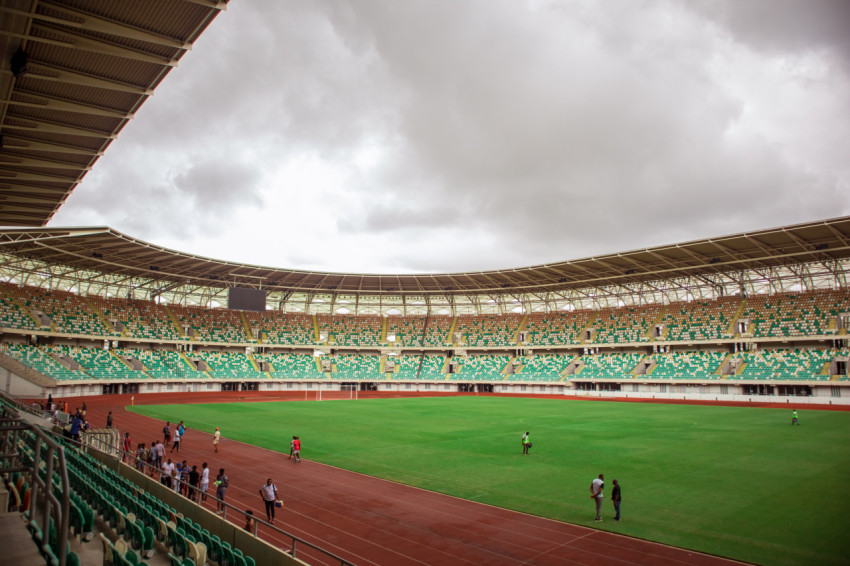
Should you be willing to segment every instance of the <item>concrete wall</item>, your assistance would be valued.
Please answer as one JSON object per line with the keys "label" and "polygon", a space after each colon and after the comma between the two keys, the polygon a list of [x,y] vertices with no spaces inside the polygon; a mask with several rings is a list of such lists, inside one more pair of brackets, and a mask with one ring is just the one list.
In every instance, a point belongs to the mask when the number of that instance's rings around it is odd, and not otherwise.
{"label": "concrete wall", "polygon": [[[677,399],[700,401],[735,401],[740,402],[850,405],[850,381],[790,382],[754,382],[767,385],[807,385],[812,388],[812,397],[759,396],[743,394],[743,383],[736,380],[710,380],[686,382],[682,380],[647,381],[642,379],[633,381],[592,379],[583,381],[601,386],[605,383],[618,383],[622,387],[619,392],[577,391],[571,382],[546,383],[534,382],[523,383],[479,382],[493,386],[494,394],[518,395],[587,396],[599,397]],[[102,387],[107,381],[61,382],[55,387],[41,387],[5,368],[0,367],[0,388],[19,398],[45,399],[50,392],[57,401],[69,398],[102,394]],[[318,382],[286,380],[261,381],[259,391],[300,393],[304,399],[315,400],[319,392],[336,392],[331,398],[340,398],[348,393],[341,391],[341,383],[337,381]],[[176,381],[151,381],[129,382],[139,384],[139,396],[149,393],[214,393],[221,390],[221,381],[182,382]],[[458,381],[439,381],[407,382],[381,381],[377,383],[378,392],[404,394],[452,394],[457,392]]]}
{"label": "concrete wall", "polygon": [[28,380],[14,372],[6,368],[0,367],[0,386],[2,390],[12,396],[20,398],[38,398],[47,397],[46,389]]}

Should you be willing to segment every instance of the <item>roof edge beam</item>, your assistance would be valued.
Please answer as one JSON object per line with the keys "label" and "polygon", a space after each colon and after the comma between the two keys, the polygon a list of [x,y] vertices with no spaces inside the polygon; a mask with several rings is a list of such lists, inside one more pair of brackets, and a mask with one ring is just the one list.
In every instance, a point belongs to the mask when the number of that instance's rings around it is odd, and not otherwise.
{"label": "roof edge beam", "polygon": [[76,183],[80,180],[76,177],[70,177],[59,175],[52,175],[41,173],[34,173],[11,170],[6,170],[3,168],[3,164],[0,164],[0,181],[5,180],[38,181],[63,182]]}
{"label": "roof edge beam", "polygon": [[124,92],[149,96],[153,94],[153,90],[104,78],[88,73],[57,68],[53,66],[39,62],[29,62],[27,78],[98,88],[106,90]]}
{"label": "roof edge beam", "polygon": [[64,194],[68,192],[68,188],[60,188],[40,186],[34,186],[14,185],[6,183],[0,183],[0,195],[7,194],[11,195],[18,194],[35,195],[39,193],[50,194],[54,200],[56,194]]}
{"label": "roof edge beam", "polygon": [[7,118],[23,122],[31,122],[33,125],[22,125],[12,124],[7,121],[2,127],[4,132],[15,129],[32,132],[62,134],[88,137],[92,137],[100,139],[114,139],[118,136],[110,132],[106,132],[90,129],[64,125],[47,120],[14,114],[7,114]]}
{"label": "roof edge beam", "polygon": [[[61,37],[61,39],[57,39],[30,34],[6,34],[10,35],[16,35],[29,41],[41,42],[63,47],[98,53],[111,56],[165,66],[177,67],[177,61],[164,57],[155,55],[109,43],[94,40],[74,33],[70,30],[64,30],[45,25],[43,33]],[[33,31],[41,29],[42,25],[33,25]]]}
{"label": "roof edge beam", "polygon": [[122,119],[133,119],[133,113],[124,113],[117,110],[86,104],[68,99],[64,99],[57,97],[51,97],[22,90],[17,90],[16,94],[25,96],[37,100],[37,102],[24,102],[17,100],[10,100],[6,103],[10,105],[29,107],[45,110],[49,110],[101,116]]}
{"label": "roof edge beam", "polygon": [[8,166],[15,167],[39,167],[61,169],[78,169],[90,171],[92,166],[85,164],[79,164],[16,155],[6,153],[0,155],[0,167]]}
{"label": "roof edge beam", "polygon": [[115,36],[181,49],[187,49],[192,46],[177,39],[171,38],[110,20],[85,12],[41,0],[38,6],[43,6],[68,16],[68,18],[56,17],[41,13],[18,10],[11,8],[0,8],[1,11],[63,26],[84,30],[88,30]]}
{"label": "roof edge beam", "polygon": [[[4,134],[3,139],[3,145],[9,149],[28,150],[37,150],[60,153],[65,153],[98,156],[103,156],[103,151],[92,149],[83,148],[54,143],[31,140],[25,137]],[[26,144],[24,145],[12,145],[8,143],[11,141]]]}
{"label": "roof edge beam", "polygon": [[224,11],[227,9],[227,0],[182,0],[186,2],[199,5],[207,7]]}

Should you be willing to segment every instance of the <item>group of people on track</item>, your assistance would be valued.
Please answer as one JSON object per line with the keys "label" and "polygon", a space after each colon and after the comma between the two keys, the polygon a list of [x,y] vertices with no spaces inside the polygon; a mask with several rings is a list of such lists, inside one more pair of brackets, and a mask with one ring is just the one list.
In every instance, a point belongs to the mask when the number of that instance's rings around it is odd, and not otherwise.
{"label": "group of people on track", "polygon": [[[185,446],[185,426],[182,420],[173,427],[171,421],[166,421],[162,429],[162,440],[151,441],[149,449],[143,442],[137,445],[135,453],[132,452],[132,443],[129,432],[125,432],[122,446],[124,454],[123,461],[131,465],[135,465],[136,469],[191,500],[200,504],[207,500],[210,482],[215,487],[216,513],[223,514],[225,509],[225,500],[230,479],[223,467],[212,482],[208,462],[203,462],[200,469],[195,465],[189,465],[185,459],[181,461],[174,461],[168,456],[173,452],[180,453],[180,449]],[[275,509],[284,507],[277,488],[272,478],[268,478],[265,484],[260,487],[259,492],[264,505],[268,523],[275,524]],[[289,458],[298,464],[301,460],[301,441],[299,436],[292,436]],[[214,453],[219,453],[222,437],[220,427],[215,427],[212,441]],[[255,522],[252,510],[245,510],[246,520],[245,529],[254,532]]]}

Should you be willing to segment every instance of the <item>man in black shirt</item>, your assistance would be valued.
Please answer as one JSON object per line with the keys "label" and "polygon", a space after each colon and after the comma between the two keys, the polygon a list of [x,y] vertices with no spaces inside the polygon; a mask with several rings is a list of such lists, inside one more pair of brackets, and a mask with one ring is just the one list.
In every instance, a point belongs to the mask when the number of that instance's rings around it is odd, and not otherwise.
{"label": "man in black shirt", "polygon": [[193,465],[191,470],[188,475],[189,493],[189,499],[194,502],[196,501],[198,482],[199,484],[200,474],[197,470],[197,465]]}
{"label": "man in black shirt", "polygon": [[615,510],[616,514],[614,520],[619,522],[620,518],[621,489],[617,480],[614,478],[613,483],[612,500]]}

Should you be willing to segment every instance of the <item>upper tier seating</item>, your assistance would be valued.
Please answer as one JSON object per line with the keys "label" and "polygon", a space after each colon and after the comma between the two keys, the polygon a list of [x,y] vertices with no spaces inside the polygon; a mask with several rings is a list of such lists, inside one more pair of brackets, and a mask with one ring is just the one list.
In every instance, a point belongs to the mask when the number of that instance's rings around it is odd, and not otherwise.
{"label": "upper tier seating", "polygon": [[183,334],[204,342],[243,343],[256,341],[248,333],[240,312],[226,309],[208,309],[200,307],[184,307],[176,305],[168,305],[167,309],[172,312]]}
{"label": "upper tier seating", "polygon": [[89,300],[102,311],[106,319],[115,327],[120,327],[122,336],[155,340],[176,340],[183,338],[175,320],[169,314],[165,307],[149,301],[93,297]]}
{"label": "upper tier seating", "polygon": [[769,338],[844,335],[847,331],[838,324],[839,315],[850,313],[850,291],[843,289],[767,296],[729,297],[670,304],[547,313],[487,315],[389,317],[269,312],[244,312],[225,309],[160,305],[147,301],[81,296],[73,293],[0,283],[0,324],[7,329],[41,331],[113,339],[122,337],[151,340],[249,344],[259,343],[312,346],[323,344],[356,347],[377,347],[393,344],[404,347],[445,347],[453,344],[473,348],[509,347],[517,344],[518,337],[524,336],[523,344],[531,347],[645,343],[654,341],[691,342],[730,339],[741,332],[739,321],[747,327],[744,334]]}
{"label": "upper tier seating", "polygon": [[656,322],[663,309],[663,306],[643,306],[639,307],[627,307],[604,309],[598,311],[596,318],[591,322],[590,339],[585,338],[586,342],[615,344],[645,342],[649,340],[652,324]]}
{"label": "upper tier seating", "polygon": [[346,346],[379,346],[382,342],[383,318],[379,316],[362,316],[318,314],[316,318],[319,330],[320,336],[327,336],[327,344]]}
{"label": "upper tier seating", "polygon": [[[12,299],[12,310],[20,310],[21,306],[29,312],[32,318],[36,318],[39,312],[48,317],[51,331],[60,333],[93,336],[113,337],[121,334],[108,325],[101,313],[91,306],[87,299],[76,294],[58,290],[48,291],[40,288],[3,284],[3,294]],[[12,321],[18,319],[27,324],[26,317],[12,315]],[[37,328],[43,328],[42,324],[37,324]],[[1,306],[7,306],[8,302]]]}
{"label": "upper tier seating", "polygon": [[740,318],[749,319],[751,323],[750,333],[758,337],[783,337],[820,335],[835,330],[836,319],[839,314],[850,310],[850,299],[846,292],[826,290],[802,294],[788,294],[750,297],[746,302],[746,307]]}
{"label": "upper tier seating", "polygon": [[689,342],[715,340],[731,337],[729,329],[734,321],[734,317],[743,300],[736,297],[722,297],[713,301],[701,300],[671,304],[666,307],[665,312],[661,319],[661,323],[664,327],[664,332],[660,339],[672,341],[685,341]]}
{"label": "upper tier seating", "polygon": [[533,313],[529,315],[526,323],[527,337],[526,343],[533,346],[575,345],[582,344],[584,340],[582,333],[595,317],[593,311],[586,311],[543,313]]}
{"label": "upper tier seating", "polygon": [[[386,316],[387,324],[387,343],[397,345],[408,347],[421,347],[423,344],[423,339],[425,332],[426,317],[422,316],[411,316],[407,317],[399,316]],[[394,341],[389,340],[390,337],[395,337]]]}
{"label": "upper tier seating", "polygon": [[468,315],[458,316],[454,331],[455,336],[460,336],[460,345],[474,347],[505,346],[517,344],[517,334],[524,317],[523,315],[512,314],[500,315],[491,314],[476,316]]}
{"label": "upper tier seating", "polygon": [[318,343],[318,337],[312,315],[301,313],[284,313],[277,311],[267,311],[262,313],[254,312],[248,312],[244,313],[251,329],[261,333],[263,343],[289,345],[305,345]]}
{"label": "upper tier seating", "polygon": [[425,322],[425,328],[422,340],[422,346],[441,347],[451,343],[452,339],[450,335],[450,330],[455,318],[448,316],[429,316]]}
{"label": "upper tier seating", "polygon": [[26,330],[37,330],[43,327],[18,298],[22,293],[17,286],[7,283],[0,283],[0,324],[4,327],[14,328]]}

